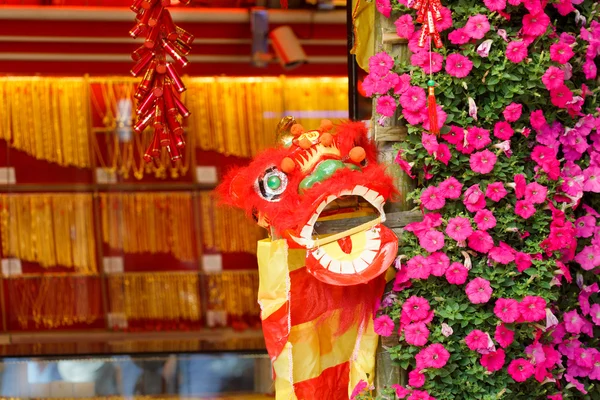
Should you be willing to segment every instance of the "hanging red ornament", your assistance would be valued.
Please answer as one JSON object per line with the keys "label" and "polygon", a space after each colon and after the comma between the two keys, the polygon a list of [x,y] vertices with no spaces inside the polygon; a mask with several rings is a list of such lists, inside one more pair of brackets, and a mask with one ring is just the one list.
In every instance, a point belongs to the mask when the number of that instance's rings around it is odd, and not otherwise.
{"label": "hanging red ornament", "polygon": [[[137,100],[136,112],[138,119],[134,126],[134,130],[139,133],[151,125],[154,129],[154,134],[150,144],[143,157],[146,162],[150,162],[161,154],[161,148],[166,148],[173,162],[182,158],[180,151],[185,147],[185,143],[181,119],[188,117],[190,113],[179,97],[186,89],[177,71],[175,66],[184,67],[189,63],[186,57],[190,52],[194,36],[174,23],[169,11],[166,7],[170,5],[171,0],[134,0],[130,9],[136,13],[136,24],[129,34],[134,38],[145,37],[144,44],[131,54],[135,63],[130,72],[134,77],[143,76],[137,88],[134,96]],[[180,1],[186,5],[189,1]],[[168,61],[167,56],[173,61]]]}
{"label": "hanging red ornament", "polygon": [[[418,43],[419,47],[425,47],[428,35],[430,38],[429,46],[430,62],[431,62],[432,41],[438,49],[444,46],[435,23],[443,19],[441,12],[442,5],[439,0],[417,0],[415,1],[409,1],[408,6],[417,10],[417,22],[422,24],[421,32]],[[427,100],[429,123],[430,125],[429,130],[431,134],[440,135],[440,128],[438,122],[437,107],[435,95],[435,82],[432,78],[432,74],[430,72],[430,79],[427,84],[428,88],[428,96]]]}
{"label": "hanging red ornament", "polygon": [[440,0],[417,0],[411,3],[409,1],[409,7],[417,10],[417,22],[422,24],[422,29],[418,44],[421,48],[425,46],[427,36],[429,35],[435,44],[437,48],[444,47],[438,30],[436,27],[436,21],[440,21],[444,18],[441,13],[441,5]]}

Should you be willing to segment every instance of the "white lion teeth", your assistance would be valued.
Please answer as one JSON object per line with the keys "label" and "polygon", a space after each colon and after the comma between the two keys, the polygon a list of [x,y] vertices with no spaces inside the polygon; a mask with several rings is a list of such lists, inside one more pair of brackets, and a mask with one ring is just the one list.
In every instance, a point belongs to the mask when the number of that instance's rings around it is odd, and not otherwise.
{"label": "white lion teeth", "polygon": [[381,246],[381,240],[379,239],[375,240],[372,240],[368,241],[365,247],[366,250],[378,251]]}
{"label": "white lion teeth", "polygon": [[331,269],[330,267],[333,260],[329,255],[325,254],[320,258],[319,263],[326,269]]}
{"label": "white lion teeth", "polygon": [[369,265],[367,262],[360,258],[353,260],[352,263],[356,272],[359,273],[367,269]]}
{"label": "white lion teeth", "polygon": [[344,273],[342,270],[342,264],[340,261],[332,259],[330,264],[329,265],[329,271],[337,273]]}
{"label": "white lion teeth", "polygon": [[356,185],[352,192],[353,195],[357,195],[363,197],[369,190],[368,188],[360,185],[357,186]]}
{"label": "white lion teeth", "polygon": [[377,253],[377,251],[369,250],[365,250],[365,251],[361,253],[360,258],[361,258],[370,265],[373,261]]}
{"label": "white lion teeth", "polygon": [[352,262],[348,261],[342,261],[341,264],[341,273],[344,274],[353,274],[356,272]]}

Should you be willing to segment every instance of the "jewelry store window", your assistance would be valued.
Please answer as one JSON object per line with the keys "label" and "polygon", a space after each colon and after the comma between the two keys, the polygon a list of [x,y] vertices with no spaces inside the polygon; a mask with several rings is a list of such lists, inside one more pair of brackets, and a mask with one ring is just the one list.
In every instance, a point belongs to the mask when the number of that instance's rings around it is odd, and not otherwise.
{"label": "jewelry store window", "polygon": [[36,358],[24,359],[6,358],[0,364],[0,396],[4,398],[99,398],[108,396],[130,398],[142,396],[182,397],[204,399],[265,399],[271,387],[269,358],[264,355],[236,353],[211,353],[209,354],[184,354],[133,356],[92,357],[83,359],[79,358]]}

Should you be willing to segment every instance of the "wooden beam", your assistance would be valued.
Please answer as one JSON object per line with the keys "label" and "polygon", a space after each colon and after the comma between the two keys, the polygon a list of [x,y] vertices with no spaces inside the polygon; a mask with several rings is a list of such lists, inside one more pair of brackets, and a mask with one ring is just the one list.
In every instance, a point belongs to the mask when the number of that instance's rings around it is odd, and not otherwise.
{"label": "wooden beam", "polygon": [[[351,218],[318,222],[315,223],[315,231],[321,234],[331,234],[340,233],[373,220],[373,217],[360,217],[356,218]],[[422,220],[422,215],[420,211],[403,211],[386,214],[386,220],[384,223],[385,226],[394,230],[404,227],[410,223],[414,222],[418,222]]]}

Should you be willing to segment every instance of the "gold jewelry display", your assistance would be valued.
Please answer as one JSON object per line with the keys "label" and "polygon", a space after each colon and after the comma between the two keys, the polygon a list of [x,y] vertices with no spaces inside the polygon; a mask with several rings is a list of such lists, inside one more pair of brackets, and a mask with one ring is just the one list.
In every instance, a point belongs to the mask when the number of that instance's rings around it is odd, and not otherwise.
{"label": "gold jewelry display", "polygon": [[[293,114],[306,126],[319,126],[321,119],[326,118],[334,120],[341,118],[347,109],[347,78],[265,78],[242,78],[222,77],[206,78],[188,78],[185,83],[188,88],[186,102],[191,114],[188,125],[189,131],[194,135],[197,148],[240,157],[250,157],[273,143],[272,129],[284,115]],[[340,117],[336,118],[323,114],[327,111],[340,112]],[[307,115],[297,115],[298,111]]]}
{"label": "gold jewelry display", "polygon": [[225,311],[231,317],[256,316],[260,316],[260,308],[256,300],[258,292],[258,271],[252,270],[237,270],[233,271],[225,271],[218,273],[207,275],[208,297],[207,309],[213,311]]}
{"label": "gold jewelry display", "polygon": [[23,151],[37,159],[55,163],[62,166],[72,166],[83,168],[91,166],[88,137],[89,127],[89,115],[87,103],[87,85],[84,78],[3,77],[0,80],[0,137],[8,142],[11,147]]}
{"label": "gold jewelry display", "polygon": [[[134,112],[136,101],[133,96],[136,80],[132,78],[120,77],[103,77],[101,78],[89,78],[89,86],[90,98],[93,110],[100,118],[102,126],[93,126],[91,137],[92,144],[99,166],[108,171],[118,174],[126,179],[133,175],[136,179],[141,180],[147,173],[163,180],[169,176],[174,180],[189,173],[192,146],[186,146],[182,160],[173,163],[168,154],[164,152],[152,162],[148,163],[143,159],[147,143],[152,139],[153,129],[149,126],[141,135],[131,130],[131,140],[124,142],[119,137],[118,129],[122,129],[123,121],[119,121],[116,114],[119,100],[130,99],[132,103],[132,121],[135,122],[136,118]],[[102,139],[107,150],[106,158],[101,152],[99,143]]]}
{"label": "gold jewelry display", "polygon": [[242,211],[235,209],[224,208],[217,204],[216,200],[211,192],[200,192],[200,201],[202,220],[202,234],[203,244],[205,248],[222,252],[244,252],[256,254],[257,241],[266,238],[266,231],[254,223],[252,223]]}
{"label": "gold jewelry display", "polygon": [[36,328],[47,328],[51,329],[70,326],[83,323],[90,324],[102,318],[100,279],[79,275],[43,275],[8,279],[8,297],[12,312],[22,329]]}
{"label": "gold jewelry display", "polygon": [[191,192],[163,192],[139,193],[101,193],[100,198],[103,242],[109,245],[112,249],[121,250],[127,253],[170,253],[179,260],[187,262],[192,262],[196,260],[193,221],[192,196]]}
{"label": "gold jewelry display", "polygon": [[201,317],[201,308],[199,292],[199,277],[197,272],[154,272],[152,273],[132,273],[113,275],[108,275],[108,286],[110,309],[110,313],[122,314],[131,320],[199,321]]}
{"label": "gold jewelry display", "polygon": [[73,268],[76,273],[85,274],[93,274],[97,273],[93,217],[92,196],[88,194],[72,193],[38,193],[34,194],[0,194],[0,232],[3,257],[13,257],[26,261],[35,262],[45,269],[60,266]]}

